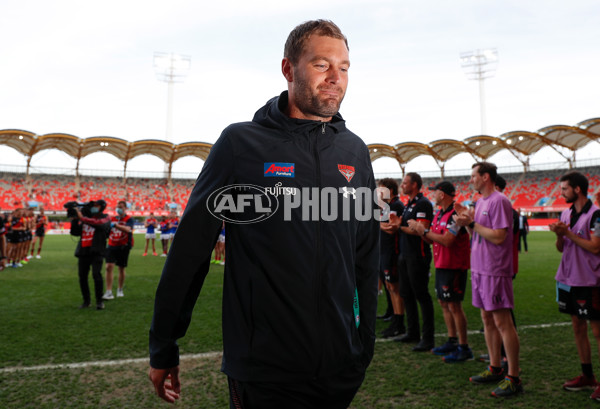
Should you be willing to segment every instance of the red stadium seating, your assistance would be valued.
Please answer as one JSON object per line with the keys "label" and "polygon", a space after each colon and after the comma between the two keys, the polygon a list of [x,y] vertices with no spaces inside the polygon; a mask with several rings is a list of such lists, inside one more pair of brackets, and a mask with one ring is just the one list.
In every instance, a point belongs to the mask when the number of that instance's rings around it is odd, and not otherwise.
{"label": "red stadium seating", "polygon": [[[64,203],[75,200],[82,202],[102,198],[107,201],[109,208],[113,209],[119,200],[126,200],[134,211],[146,213],[150,211],[168,211],[171,203],[176,203],[179,209],[184,209],[194,184],[194,180],[173,180],[170,195],[167,182],[163,179],[151,179],[129,178],[125,185],[122,178],[81,176],[78,190],[73,176],[32,174],[30,192],[26,186],[24,174],[12,173],[0,173],[0,210],[12,210],[34,200],[48,211],[64,211]],[[553,170],[555,171],[533,172],[524,174],[504,174],[507,184],[504,194],[513,202],[513,207],[525,211],[536,212],[557,211],[568,206],[560,194],[559,179],[567,170]],[[453,182],[457,190],[456,200],[461,203],[475,201],[478,196],[469,185],[469,176],[447,179]],[[590,183],[589,194],[590,198],[600,187],[600,168],[578,169],[588,177]],[[428,198],[434,199],[428,187],[435,185],[440,179],[423,179],[423,192]],[[406,202],[407,198],[401,195],[401,199]],[[543,210],[549,206],[554,210]]]}

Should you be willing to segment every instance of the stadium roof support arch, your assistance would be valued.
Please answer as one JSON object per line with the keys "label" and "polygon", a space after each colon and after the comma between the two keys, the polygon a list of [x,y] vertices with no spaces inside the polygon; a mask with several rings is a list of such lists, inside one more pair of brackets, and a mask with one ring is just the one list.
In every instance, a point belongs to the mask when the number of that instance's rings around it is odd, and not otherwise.
{"label": "stadium roof support arch", "polygon": [[[529,170],[529,157],[544,147],[550,147],[563,157],[568,163],[570,168],[574,167],[576,151],[595,141],[600,143],[600,117],[583,120],[574,126],[562,125],[547,126],[535,132],[523,131],[510,131],[499,136],[481,135],[472,136],[462,140],[442,139],[426,144],[418,142],[405,142],[392,146],[386,144],[376,143],[368,145],[371,161],[384,157],[396,159],[404,175],[407,164],[414,159],[423,155],[432,157],[440,169],[443,179],[445,163],[460,153],[468,153],[477,161],[486,159],[503,150],[508,151],[523,164],[525,173]],[[0,144],[13,148],[25,156],[27,161],[26,180],[29,180],[29,170],[32,157],[41,151],[48,149],[57,149],[76,159],[76,175],[79,180],[79,165],[81,158],[96,152],[106,152],[123,161],[123,177],[126,178],[127,165],[130,160],[140,155],[148,154],[153,155],[164,161],[168,167],[167,177],[170,184],[173,163],[182,157],[193,156],[206,160],[213,144],[201,142],[189,142],[177,144],[162,140],[149,139],[130,142],[116,137],[102,136],[83,138],[68,134],[58,133],[39,135],[29,131],[14,129],[0,130]]]}
{"label": "stadium roof support arch", "polygon": [[[397,160],[403,174],[409,161],[421,155],[429,155],[435,160],[441,171],[442,178],[444,178],[444,169],[446,161],[461,153],[469,153],[476,161],[485,160],[503,150],[510,152],[517,159],[522,163],[525,173],[529,170],[529,157],[544,147],[551,147],[568,162],[570,168],[574,168],[576,151],[595,141],[600,143],[600,118],[593,118],[581,122],[574,126],[558,125],[544,127],[536,132],[520,131],[507,132],[497,137],[486,135],[480,135],[469,137],[461,141],[449,139],[445,139],[434,141],[426,145],[418,142],[407,142],[398,144],[394,146],[378,143],[368,145],[371,161],[384,157],[389,157]],[[564,150],[570,151],[570,155],[564,154]]]}
{"label": "stadium roof support arch", "polygon": [[76,184],[79,185],[79,165],[81,159],[93,153],[104,152],[111,154],[123,162],[123,178],[126,178],[127,165],[130,160],[138,156],[146,154],[154,155],[165,162],[168,166],[167,178],[170,186],[172,165],[177,160],[186,156],[195,156],[205,161],[212,146],[211,144],[200,142],[188,142],[177,145],[163,140],[142,140],[131,142],[115,137],[101,136],[85,138],[80,138],[76,136],[62,133],[55,133],[40,135],[27,131],[15,129],[8,129],[0,131],[0,144],[8,146],[16,150],[26,157],[26,183],[30,185],[30,166],[32,157],[41,151],[49,149],[57,149],[76,159]]}

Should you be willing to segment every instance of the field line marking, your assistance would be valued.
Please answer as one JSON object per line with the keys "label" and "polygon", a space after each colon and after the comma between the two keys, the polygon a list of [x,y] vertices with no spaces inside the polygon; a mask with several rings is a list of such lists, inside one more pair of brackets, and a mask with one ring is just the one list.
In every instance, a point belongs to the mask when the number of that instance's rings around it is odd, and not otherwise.
{"label": "field line marking", "polygon": [[[127,364],[149,363],[149,358],[137,358],[116,360],[83,362],[59,364],[53,364],[23,367],[14,367],[0,368],[0,374],[24,371],[57,370],[55,369],[74,369],[92,367],[102,367],[115,366]],[[180,360],[201,359],[208,359],[218,357],[222,355],[222,351],[209,352],[194,354],[185,354],[180,356]],[[566,326],[570,326],[571,322],[560,322],[562,323],[539,324],[518,326],[518,329],[536,329]],[[394,340],[393,338],[387,338],[385,339],[377,338],[375,342],[390,342]],[[468,335],[483,334],[479,331],[468,331]],[[437,337],[444,337],[448,334],[442,333],[434,335]]]}
{"label": "field line marking", "polygon": [[[34,371],[45,370],[68,369],[72,369],[92,367],[100,367],[115,366],[127,364],[149,363],[149,357],[144,358],[124,359],[119,360],[99,361],[79,362],[75,363],[55,364],[42,365],[26,367],[14,367],[0,368],[0,374],[5,373],[11,373],[21,371]],[[188,354],[180,356],[180,361],[192,359],[208,359],[217,357],[222,355],[221,351],[217,352],[212,352],[193,354]]]}
{"label": "field line marking", "polygon": [[[517,330],[528,329],[539,329],[555,327],[568,326],[572,326],[571,322],[560,322],[558,323],[541,324],[527,325],[517,326]],[[377,338],[375,342],[389,342],[394,341],[397,337],[392,338]],[[475,335],[479,334],[483,335],[483,331],[472,330],[468,331],[468,335]],[[447,337],[447,333],[438,333],[433,336],[438,337]]]}

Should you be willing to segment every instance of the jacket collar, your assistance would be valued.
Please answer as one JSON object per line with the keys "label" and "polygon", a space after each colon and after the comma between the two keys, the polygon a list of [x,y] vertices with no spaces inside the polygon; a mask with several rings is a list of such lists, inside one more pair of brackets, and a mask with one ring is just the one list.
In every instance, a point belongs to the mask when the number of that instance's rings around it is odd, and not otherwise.
{"label": "jacket collar", "polygon": [[332,129],[337,133],[346,129],[344,120],[339,112],[335,114],[330,122],[325,122],[310,120],[291,118],[284,114],[286,108],[288,103],[288,91],[284,91],[277,97],[271,99],[261,108],[254,115],[253,121],[269,128],[278,128],[293,133],[301,133],[309,131],[324,124],[328,128]]}

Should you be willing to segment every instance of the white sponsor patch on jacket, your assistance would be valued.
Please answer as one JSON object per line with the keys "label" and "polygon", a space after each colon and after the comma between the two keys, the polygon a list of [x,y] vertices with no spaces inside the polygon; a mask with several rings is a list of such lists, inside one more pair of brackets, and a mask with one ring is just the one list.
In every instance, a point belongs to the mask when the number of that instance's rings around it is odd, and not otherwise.
{"label": "white sponsor patch on jacket", "polygon": [[416,218],[424,218],[426,217],[426,213],[424,212],[419,212],[416,214]]}

